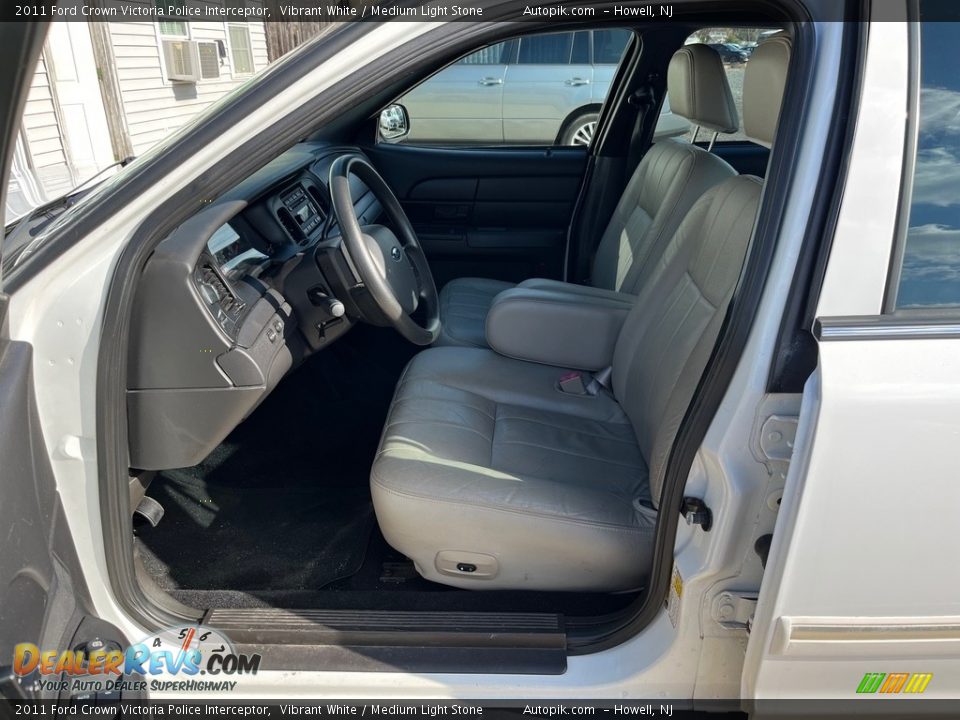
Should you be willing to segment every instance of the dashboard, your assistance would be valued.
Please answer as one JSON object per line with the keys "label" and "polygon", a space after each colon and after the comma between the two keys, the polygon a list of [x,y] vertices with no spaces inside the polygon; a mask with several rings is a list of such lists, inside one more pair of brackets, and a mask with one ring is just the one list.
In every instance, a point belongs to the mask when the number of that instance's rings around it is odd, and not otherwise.
{"label": "dashboard", "polygon": [[[354,148],[302,142],[187,220],[158,245],[145,267],[134,301],[127,390],[131,467],[146,470],[188,467],[201,461],[248,415],[292,368],[342,335],[364,314],[353,296],[361,284],[345,248],[341,246],[336,219],[332,216],[327,181],[332,163],[343,154],[361,152]],[[359,179],[351,176],[351,195],[360,225],[374,224],[383,212],[378,200]]]}

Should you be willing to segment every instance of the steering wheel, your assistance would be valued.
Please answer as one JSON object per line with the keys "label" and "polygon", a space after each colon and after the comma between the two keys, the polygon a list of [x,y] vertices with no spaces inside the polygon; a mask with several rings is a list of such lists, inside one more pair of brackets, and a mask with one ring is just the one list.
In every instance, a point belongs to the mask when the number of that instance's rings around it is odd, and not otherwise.
{"label": "steering wheel", "polygon": [[[438,295],[429,266],[412,226],[391,189],[368,161],[360,155],[348,154],[336,159],[330,168],[329,189],[332,205],[348,254],[370,296],[385,318],[402,336],[417,345],[429,345],[438,337],[441,327]],[[350,191],[350,174],[359,178],[380,202],[400,238],[388,227],[381,225],[360,226]],[[426,323],[422,325],[413,320],[412,315],[422,302],[426,305]]]}

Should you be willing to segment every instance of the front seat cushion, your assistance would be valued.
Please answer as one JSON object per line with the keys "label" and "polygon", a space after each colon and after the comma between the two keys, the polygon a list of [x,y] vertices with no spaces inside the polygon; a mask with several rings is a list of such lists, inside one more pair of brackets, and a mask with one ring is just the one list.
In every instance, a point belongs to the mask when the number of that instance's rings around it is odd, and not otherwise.
{"label": "front seat cushion", "polygon": [[561,393],[557,384],[565,370],[506,358],[486,349],[449,347],[430,350],[415,357],[401,378],[371,475],[374,506],[386,541],[412,559],[422,576],[445,584],[474,589],[621,590],[639,587],[650,569],[655,513],[650,507],[647,469],[628,418],[610,395],[580,396]]}
{"label": "front seat cushion", "polygon": [[516,286],[512,283],[483,278],[460,278],[448,282],[440,292],[440,315],[443,320],[441,335],[435,344],[440,346],[486,347],[485,328],[485,320],[494,298],[501,292]]}

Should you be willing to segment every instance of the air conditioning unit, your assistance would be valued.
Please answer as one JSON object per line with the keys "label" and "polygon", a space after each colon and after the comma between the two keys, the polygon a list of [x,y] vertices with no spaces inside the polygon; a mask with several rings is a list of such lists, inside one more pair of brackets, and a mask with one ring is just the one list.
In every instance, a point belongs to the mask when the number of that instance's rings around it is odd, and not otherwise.
{"label": "air conditioning unit", "polygon": [[200,76],[203,79],[216,79],[220,77],[220,53],[219,44],[215,41],[197,41],[196,43],[199,62]]}
{"label": "air conditioning unit", "polygon": [[167,79],[174,82],[196,83],[200,78],[200,64],[196,47],[197,43],[187,40],[170,40],[166,39],[161,42],[166,67]]}

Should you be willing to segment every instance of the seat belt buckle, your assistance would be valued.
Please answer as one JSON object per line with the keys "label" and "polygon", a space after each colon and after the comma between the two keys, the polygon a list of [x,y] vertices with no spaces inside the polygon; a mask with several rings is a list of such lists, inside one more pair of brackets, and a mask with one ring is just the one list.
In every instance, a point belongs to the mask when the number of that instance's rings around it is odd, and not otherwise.
{"label": "seat belt buckle", "polygon": [[579,395],[588,395],[588,386],[584,381],[583,373],[576,371],[572,371],[561,376],[558,382],[559,389],[566,394]]}
{"label": "seat belt buckle", "polygon": [[578,371],[571,371],[561,376],[558,382],[558,386],[561,391],[568,394],[584,396],[595,396],[609,386],[610,369],[608,368],[598,373],[594,374]]}

